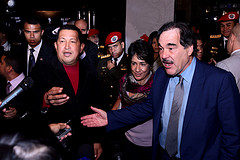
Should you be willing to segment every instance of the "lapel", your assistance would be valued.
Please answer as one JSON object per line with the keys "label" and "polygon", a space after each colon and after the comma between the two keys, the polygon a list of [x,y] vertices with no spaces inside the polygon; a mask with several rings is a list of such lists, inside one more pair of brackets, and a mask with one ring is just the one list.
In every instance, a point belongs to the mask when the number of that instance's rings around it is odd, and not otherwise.
{"label": "lapel", "polygon": [[[153,95],[154,96],[154,106],[153,105],[154,111],[154,117],[157,118],[155,121],[158,126],[156,127],[162,127],[158,124],[161,124],[161,117],[163,105],[164,100],[167,88],[169,82],[169,78],[165,72],[166,71],[162,68],[160,69],[158,69],[158,71],[162,70],[161,74],[154,75],[156,76],[154,86],[153,84],[154,90]],[[158,129],[159,134],[162,128]],[[155,97],[154,95],[158,95],[156,96]]]}
{"label": "lapel", "polygon": [[[83,88],[84,88],[84,83],[85,85],[84,78],[82,77],[86,77],[86,72],[84,72],[84,67],[82,66],[83,64],[80,60],[79,63],[79,81],[77,93],[76,96],[73,87],[69,78],[63,66],[63,64],[58,61],[58,59],[55,60],[58,62],[54,63],[53,63],[55,67],[53,72],[62,85],[62,86],[69,96],[73,97],[77,96],[81,93]],[[85,80],[86,82],[86,79]]]}
{"label": "lapel", "polygon": [[205,77],[202,64],[203,63],[198,60],[196,62],[196,66],[195,71],[194,73],[192,82],[189,94],[186,108],[184,120],[183,127],[182,135],[184,135],[184,133],[187,129],[187,127],[194,114],[193,114],[196,109],[197,108],[199,107],[198,102],[199,102],[199,98],[203,96],[201,90],[202,87],[203,89],[204,81]]}
{"label": "lapel", "polygon": [[56,78],[59,80],[62,85],[61,87],[63,87],[64,92],[68,92],[65,94],[68,94],[68,96],[72,96],[73,94],[75,96],[74,90],[72,86],[71,82],[63,66],[64,65],[57,60],[59,59],[56,59],[56,63],[53,63],[54,69],[53,74],[55,74]]}
{"label": "lapel", "polygon": [[44,41],[42,41],[42,45],[39,51],[38,57],[36,61],[36,64],[38,64],[46,60],[46,59],[48,55],[47,55],[49,52],[48,48],[49,50],[50,48],[49,49]]}

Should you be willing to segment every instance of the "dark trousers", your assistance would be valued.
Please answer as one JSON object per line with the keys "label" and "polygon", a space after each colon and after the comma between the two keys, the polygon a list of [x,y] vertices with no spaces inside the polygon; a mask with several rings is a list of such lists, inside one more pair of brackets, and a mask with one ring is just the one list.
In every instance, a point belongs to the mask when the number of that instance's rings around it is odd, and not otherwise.
{"label": "dark trousers", "polygon": [[152,147],[145,147],[136,145],[131,142],[124,136],[125,137],[123,141],[123,160],[151,160],[152,158]]}

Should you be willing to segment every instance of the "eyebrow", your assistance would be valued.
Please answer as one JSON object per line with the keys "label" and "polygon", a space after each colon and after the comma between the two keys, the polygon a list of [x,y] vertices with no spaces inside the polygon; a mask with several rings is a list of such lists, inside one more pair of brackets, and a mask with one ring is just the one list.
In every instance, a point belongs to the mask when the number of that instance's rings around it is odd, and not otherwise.
{"label": "eyebrow", "polygon": [[172,43],[168,43],[167,46],[176,46],[176,44]]}

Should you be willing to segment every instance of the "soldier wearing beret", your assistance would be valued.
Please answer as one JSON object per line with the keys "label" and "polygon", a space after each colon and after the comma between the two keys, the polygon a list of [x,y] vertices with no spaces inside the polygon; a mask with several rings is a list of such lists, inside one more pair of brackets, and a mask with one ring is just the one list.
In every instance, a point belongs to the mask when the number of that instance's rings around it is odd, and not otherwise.
{"label": "soldier wearing beret", "polygon": [[218,62],[229,57],[229,55],[226,48],[227,44],[228,38],[234,26],[238,23],[239,19],[239,14],[238,16],[237,12],[228,12],[228,13],[222,16],[217,22],[218,22],[220,26],[220,30],[221,34],[217,35],[210,35],[210,39],[209,40],[206,44],[204,48],[204,54],[203,60],[214,65]]}
{"label": "soldier wearing beret", "polygon": [[87,39],[91,41],[97,45],[99,45],[99,30],[95,29],[90,29],[88,33],[88,38]]}
{"label": "soldier wearing beret", "polygon": [[119,32],[111,32],[107,37],[105,41],[105,46],[106,46],[109,53],[109,54],[101,56],[99,62],[97,69],[98,74],[100,81],[101,89],[103,98],[102,100],[104,109],[106,110],[110,110],[113,106],[115,102],[117,99],[119,92],[119,81],[124,74],[126,73],[127,69],[127,55],[124,51],[125,44],[122,39],[122,34]]}

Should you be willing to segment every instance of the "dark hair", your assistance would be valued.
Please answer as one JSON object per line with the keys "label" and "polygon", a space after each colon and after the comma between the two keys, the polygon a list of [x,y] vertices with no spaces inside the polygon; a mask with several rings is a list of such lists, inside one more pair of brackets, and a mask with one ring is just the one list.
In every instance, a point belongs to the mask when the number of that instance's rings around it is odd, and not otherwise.
{"label": "dark hair", "polygon": [[1,160],[62,160],[62,159],[52,147],[46,145],[41,143],[37,140],[28,139],[17,132],[16,134],[5,135],[1,136],[0,142],[0,146]]}
{"label": "dark hair", "polygon": [[131,65],[132,57],[136,54],[138,58],[138,59],[145,60],[145,62],[151,66],[152,66],[152,65],[154,61],[154,55],[153,48],[149,46],[147,42],[141,39],[137,40],[135,42],[131,43],[128,49],[128,56],[129,54],[128,61],[128,71],[131,72]]}
{"label": "dark hair", "polygon": [[12,66],[13,69],[16,73],[21,74],[23,71],[23,61],[21,57],[11,51],[7,51],[3,54],[6,56],[4,60],[6,64],[6,65],[11,66]]}
{"label": "dark hair", "polygon": [[199,35],[201,34],[194,33],[194,36],[196,40],[202,40],[201,36]]}
{"label": "dark hair", "polygon": [[158,37],[160,37],[160,36],[163,32],[168,31],[174,29],[179,29],[180,31],[180,44],[185,48],[189,47],[193,45],[193,51],[192,55],[195,55],[195,53],[197,50],[197,45],[194,35],[193,31],[189,26],[187,23],[179,22],[167,22],[169,23],[165,23],[158,31]]}
{"label": "dark hair", "polygon": [[29,19],[25,19],[23,24],[23,28],[25,23],[36,25],[39,24],[41,29],[42,30],[43,30],[43,26],[41,20],[40,20],[36,18],[27,18]]}
{"label": "dark hair", "polygon": [[148,44],[151,46],[153,42],[154,37],[155,38],[158,39],[158,31],[154,31],[149,35]]}
{"label": "dark hair", "polygon": [[82,42],[83,44],[83,37],[81,32],[79,28],[78,28],[74,25],[63,25],[63,27],[62,25],[58,31],[57,36],[57,40],[59,38],[59,34],[61,30],[70,30],[77,31],[78,32],[78,36],[81,44]]}

